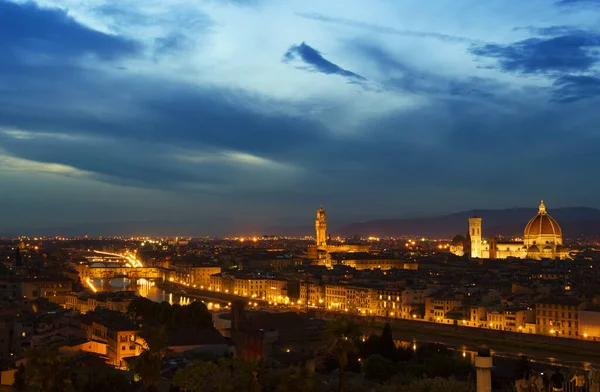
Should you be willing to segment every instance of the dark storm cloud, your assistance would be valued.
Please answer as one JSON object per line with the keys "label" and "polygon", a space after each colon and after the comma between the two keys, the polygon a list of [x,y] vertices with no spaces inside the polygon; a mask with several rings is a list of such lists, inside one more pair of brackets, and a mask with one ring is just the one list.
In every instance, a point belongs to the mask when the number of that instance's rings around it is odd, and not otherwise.
{"label": "dark storm cloud", "polygon": [[30,55],[34,56],[49,55],[64,58],[90,53],[104,59],[113,59],[123,55],[134,54],[139,50],[139,46],[133,41],[102,33],[88,28],[78,23],[63,10],[55,9],[40,8],[33,3],[17,4],[4,0],[0,0],[0,50],[6,58],[7,54],[18,55]]}
{"label": "dark storm cloud", "polygon": [[[477,56],[497,59],[499,68],[505,71],[526,74],[543,73],[541,74],[590,71],[589,70],[600,61],[599,51],[600,45],[600,34],[592,31],[575,30],[567,31],[563,26],[558,29],[547,28],[543,37],[534,37],[506,45],[498,44],[485,44],[472,47],[471,52]],[[559,31],[561,35],[548,37]]]}
{"label": "dark storm cloud", "polygon": [[365,81],[365,78],[355,73],[345,69],[331,62],[323,57],[319,51],[311,47],[304,42],[299,45],[292,45],[285,53],[282,60],[284,62],[288,62],[299,59],[309,66],[311,71],[327,74],[336,74],[347,78],[361,81]]}

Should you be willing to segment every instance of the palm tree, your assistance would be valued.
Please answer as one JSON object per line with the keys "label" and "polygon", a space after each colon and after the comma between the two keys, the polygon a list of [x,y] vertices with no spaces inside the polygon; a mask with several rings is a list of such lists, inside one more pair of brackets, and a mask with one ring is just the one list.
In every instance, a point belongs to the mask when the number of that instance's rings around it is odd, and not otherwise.
{"label": "palm tree", "polygon": [[339,368],[339,375],[338,392],[343,392],[344,386],[344,373],[345,369],[348,364],[348,355],[357,352],[357,348],[354,340],[360,335],[360,328],[352,319],[338,319],[329,322],[327,325],[327,332],[329,336],[332,351],[333,351],[337,359]]}

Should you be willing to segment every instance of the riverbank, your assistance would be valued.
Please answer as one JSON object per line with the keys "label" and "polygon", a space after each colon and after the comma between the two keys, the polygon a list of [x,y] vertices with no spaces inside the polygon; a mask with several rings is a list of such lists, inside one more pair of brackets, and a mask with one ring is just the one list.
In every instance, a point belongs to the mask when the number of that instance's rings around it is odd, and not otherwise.
{"label": "riverbank", "polygon": [[[320,310],[314,310],[315,317],[330,319],[340,317],[351,317],[362,325],[367,333],[380,333],[385,322],[390,322],[396,340],[405,341],[430,342],[436,342],[456,348],[471,351],[477,351],[480,346],[486,345],[498,355],[502,356],[517,357],[524,355],[536,361],[550,364],[554,363],[572,367],[583,368],[591,365],[600,366],[600,351],[598,342],[589,342],[577,340],[536,335],[508,333],[504,331],[497,331],[431,323],[406,319],[389,319],[378,317],[349,316],[345,314]],[[293,307],[269,306],[268,301],[246,298],[220,292],[195,289],[172,283],[165,283],[158,286],[162,289],[175,295],[179,293],[188,297],[205,300],[228,302],[239,300],[248,301],[261,307],[266,307],[274,311],[297,311],[304,312],[305,308]]]}

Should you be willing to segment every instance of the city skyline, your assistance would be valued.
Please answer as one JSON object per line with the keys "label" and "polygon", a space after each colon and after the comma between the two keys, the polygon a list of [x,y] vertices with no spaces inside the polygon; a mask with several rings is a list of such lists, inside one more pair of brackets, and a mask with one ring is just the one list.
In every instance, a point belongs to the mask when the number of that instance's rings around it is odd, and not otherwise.
{"label": "city skyline", "polygon": [[[217,234],[243,228],[306,224],[320,203],[344,223],[366,219],[435,215],[473,209],[535,206],[543,197],[554,209],[575,206],[600,207],[595,196],[600,186],[590,179],[600,174],[596,159],[599,84],[598,69],[600,38],[597,2],[578,0],[513,2],[486,4],[470,1],[436,1],[424,6],[418,2],[350,3],[243,1],[170,2],[44,1],[29,2],[0,0],[0,48],[6,55],[0,66],[0,203],[4,206],[0,233],[19,229],[127,222],[192,222]],[[585,184],[586,192],[576,192],[577,184]]]}

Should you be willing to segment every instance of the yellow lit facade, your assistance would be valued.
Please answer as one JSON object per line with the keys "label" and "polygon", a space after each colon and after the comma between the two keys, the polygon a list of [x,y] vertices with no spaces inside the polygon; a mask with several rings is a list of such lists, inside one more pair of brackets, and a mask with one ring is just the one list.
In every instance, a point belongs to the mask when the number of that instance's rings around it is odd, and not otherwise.
{"label": "yellow lit facade", "polygon": [[449,312],[458,310],[461,306],[462,300],[458,298],[435,296],[425,298],[425,320],[428,321],[448,323],[454,322],[454,320],[446,317]]}
{"label": "yellow lit facade", "polygon": [[348,294],[347,287],[343,285],[333,285],[325,284],[325,300],[327,309],[336,310],[343,310],[348,309]]}
{"label": "yellow lit facade", "polygon": [[536,302],[535,311],[537,333],[545,335],[568,337],[574,338],[579,337],[579,312],[584,309],[585,303],[574,298],[570,299],[557,299],[549,298]]}
{"label": "yellow lit facade", "polygon": [[324,287],[316,283],[312,282],[302,282],[300,285],[300,297],[299,299],[302,304],[306,305],[308,301],[308,306],[325,307],[326,299]]}
{"label": "yellow lit facade", "polygon": [[[469,218],[469,234],[468,238],[471,258],[492,259],[505,259],[510,257],[536,259],[564,259],[569,257],[567,248],[563,246],[562,231],[556,220],[548,214],[544,203],[542,200],[537,214],[529,220],[524,230],[524,239],[520,241],[513,241],[505,242],[492,238],[488,240],[482,238],[482,218],[478,217]],[[464,252],[463,246],[455,243],[450,249],[452,253],[461,256]]]}
{"label": "yellow lit facade", "polygon": [[327,221],[326,212],[322,206],[317,211],[315,223],[315,229],[316,233],[315,240],[315,245],[308,247],[308,257],[321,260],[321,263],[327,265],[328,260],[327,255],[332,252],[365,252],[369,250],[369,245],[327,245]]}
{"label": "yellow lit facade", "polygon": [[375,313],[379,316],[396,318],[409,317],[404,311],[402,304],[402,299],[401,292],[396,290],[375,290],[374,295],[373,307],[375,308]]}
{"label": "yellow lit facade", "polygon": [[533,309],[519,309],[515,310],[493,311],[487,313],[487,327],[491,329],[503,330],[507,331],[529,333],[534,333],[531,327],[531,324],[535,323],[535,313]]}

